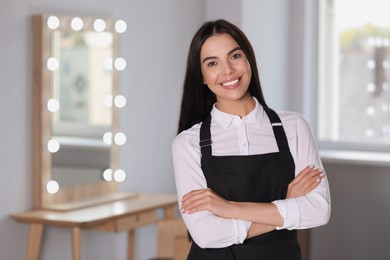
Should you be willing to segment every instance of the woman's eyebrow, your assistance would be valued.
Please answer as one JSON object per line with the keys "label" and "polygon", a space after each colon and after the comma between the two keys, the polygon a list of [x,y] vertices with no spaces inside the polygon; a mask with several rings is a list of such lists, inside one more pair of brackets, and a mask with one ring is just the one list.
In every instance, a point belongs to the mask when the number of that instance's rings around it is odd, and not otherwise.
{"label": "woman's eyebrow", "polygon": [[228,56],[229,55],[238,50],[241,50],[241,47],[237,47],[228,52]]}
{"label": "woman's eyebrow", "polygon": [[[216,59],[219,57],[215,56],[208,56],[210,57],[206,57],[202,60],[202,64],[203,63],[208,60],[212,59]],[[237,47],[228,52],[228,56],[234,52],[238,50],[241,50],[241,47]]]}
{"label": "woman's eyebrow", "polygon": [[202,62],[203,63],[208,60],[213,59],[217,59],[217,56],[208,56],[210,57],[205,57]]}

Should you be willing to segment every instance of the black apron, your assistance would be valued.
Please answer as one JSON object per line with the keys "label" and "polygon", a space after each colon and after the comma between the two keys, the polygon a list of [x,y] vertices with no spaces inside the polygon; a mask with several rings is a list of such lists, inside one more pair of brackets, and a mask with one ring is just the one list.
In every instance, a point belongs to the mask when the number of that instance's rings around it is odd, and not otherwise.
{"label": "black apron", "polygon": [[[274,200],[284,199],[286,196],[288,184],[295,178],[295,165],[289,149],[285,133],[279,117],[272,109],[264,108],[273,126],[273,130],[278,146],[279,152],[265,154],[241,156],[212,156],[212,144],[210,130],[211,116],[204,120],[201,126],[200,134],[201,158],[201,166],[207,182],[208,187],[227,200],[241,202],[270,202]],[[301,260],[301,254],[300,249],[297,239],[297,232],[286,230],[274,230],[274,231],[245,240],[242,244],[233,245],[225,248],[211,249],[202,249],[193,241],[187,260]]]}

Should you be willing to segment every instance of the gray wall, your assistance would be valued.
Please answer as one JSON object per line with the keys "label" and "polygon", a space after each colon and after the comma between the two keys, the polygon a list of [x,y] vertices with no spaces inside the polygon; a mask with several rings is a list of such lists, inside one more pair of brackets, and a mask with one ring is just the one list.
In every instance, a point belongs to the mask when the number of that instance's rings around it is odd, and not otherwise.
{"label": "gray wall", "polygon": [[[174,192],[174,186],[170,156],[170,143],[176,131],[181,86],[189,42],[196,29],[206,19],[225,18],[234,22],[245,31],[255,47],[264,91],[269,104],[278,109],[290,109],[302,112],[312,118],[305,98],[315,86],[315,79],[308,68],[315,58],[313,52],[313,29],[308,24],[313,13],[313,1],[309,0],[277,0],[273,1],[261,0],[206,0],[202,1],[182,0],[145,0],[79,1],[75,0],[59,1],[40,0],[30,1],[15,0],[10,2],[1,0],[0,17],[1,49],[0,72],[0,117],[2,121],[0,131],[0,159],[2,167],[0,194],[0,260],[13,260],[24,259],[28,230],[27,225],[16,223],[8,215],[31,208],[31,36],[30,15],[37,13],[52,13],[110,17],[125,19],[128,23],[128,31],[121,39],[121,54],[128,60],[128,68],[120,75],[121,90],[128,100],[127,105],[120,117],[120,128],[128,135],[128,143],[120,150],[120,163],[128,174],[127,180],[121,185],[121,189],[151,192]],[[311,231],[311,260],[378,259],[390,259],[390,254],[385,250],[388,237],[390,213],[389,203],[390,191],[386,186],[390,181],[389,168],[325,163],[330,182],[333,210],[329,225]],[[82,254],[85,260],[111,259],[116,260],[125,259],[126,237],[124,233],[115,234],[90,231],[82,231]],[[70,230],[51,227],[45,231],[41,259],[71,259]],[[154,256],[156,239],[155,226],[141,228],[137,233],[136,260],[144,260]]]}

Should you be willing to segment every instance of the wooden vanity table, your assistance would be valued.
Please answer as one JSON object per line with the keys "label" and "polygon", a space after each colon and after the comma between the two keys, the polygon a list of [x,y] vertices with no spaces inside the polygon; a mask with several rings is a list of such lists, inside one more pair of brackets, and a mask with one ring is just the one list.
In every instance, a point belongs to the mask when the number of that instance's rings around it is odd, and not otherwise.
{"label": "wooden vanity table", "polygon": [[140,227],[151,224],[155,224],[158,220],[158,211],[162,209],[164,213],[163,219],[172,219],[176,217],[177,198],[175,194],[153,194],[141,193],[131,198],[121,200],[69,211],[35,210],[14,214],[11,216],[19,222],[30,224],[26,260],[38,260],[39,258],[42,233],[45,226],[58,226],[72,229],[72,250],[73,260],[81,260],[81,229],[90,229],[109,232],[122,232],[124,231],[128,233],[127,252],[127,259],[130,260],[134,259],[134,252],[135,230]]}

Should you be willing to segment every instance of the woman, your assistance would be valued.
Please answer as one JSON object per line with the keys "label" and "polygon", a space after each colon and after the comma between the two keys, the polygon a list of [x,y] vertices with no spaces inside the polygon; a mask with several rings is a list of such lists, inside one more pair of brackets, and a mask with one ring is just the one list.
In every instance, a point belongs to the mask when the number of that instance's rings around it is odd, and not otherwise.
{"label": "woman", "polygon": [[188,260],[269,259],[301,259],[296,230],[323,225],[328,222],[330,214],[330,199],[328,183],[319,158],[317,147],[309,126],[300,114],[285,111],[276,113],[267,106],[262,93],[254,53],[250,43],[242,31],[232,24],[224,20],[206,22],[196,33],[190,45],[182,101],[178,133],[172,144],[172,150],[175,178],[182,216],[193,240]]}

